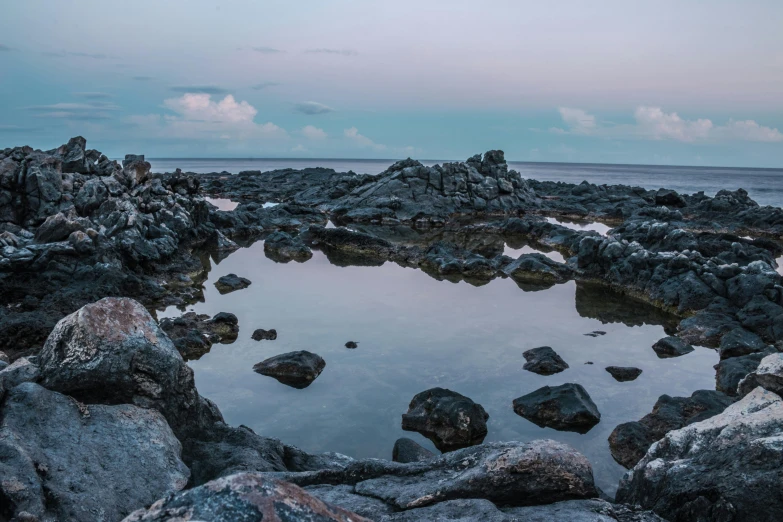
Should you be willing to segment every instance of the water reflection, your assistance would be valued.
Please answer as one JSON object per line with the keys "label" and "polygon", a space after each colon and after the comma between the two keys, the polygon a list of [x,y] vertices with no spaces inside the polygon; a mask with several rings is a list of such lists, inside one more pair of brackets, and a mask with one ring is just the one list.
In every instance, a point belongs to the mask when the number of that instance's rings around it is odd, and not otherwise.
{"label": "water reflection", "polygon": [[206,197],[206,201],[217,207],[220,211],[232,211],[240,204],[237,202],[235,202],[229,199],[221,198],[212,198]]}
{"label": "water reflection", "polygon": [[612,227],[599,222],[586,222],[566,220],[552,217],[547,217],[546,220],[550,223],[560,225],[573,230],[584,231],[595,231],[602,235],[606,236],[608,232]]}
{"label": "water reflection", "polygon": [[[216,345],[198,361],[190,361],[200,393],[217,402],[229,424],[246,424],[262,435],[277,437],[311,452],[335,451],[356,457],[390,458],[394,440],[407,435],[431,450],[436,448],[424,437],[401,430],[401,417],[413,395],[437,385],[459,392],[482,404],[489,414],[487,442],[552,438],[572,445],[591,460],[598,485],[611,494],[624,471],[610,456],[607,439],[615,425],[647,415],[660,394],[688,396],[697,389],[713,389],[716,352],[704,348],[675,359],[659,360],[650,346],[665,334],[662,319],[648,318],[649,310],[627,300],[570,282],[534,293],[522,292],[510,279],[496,279],[478,287],[463,282],[443,283],[418,270],[386,263],[381,266],[338,266],[319,251],[306,263],[277,264],[265,257],[260,242],[236,252],[212,268],[203,289],[205,301],[192,307],[198,313],[232,312],[239,317],[240,335],[233,345]],[[557,385],[573,381],[585,387],[603,416],[601,422],[585,435],[541,428],[513,413],[512,400],[546,385]],[[253,365],[269,357],[297,350],[308,350],[326,359],[326,369],[310,387],[299,391],[252,372]],[[544,345],[551,346],[571,365],[565,372],[546,377],[523,371],[523,350]],[[254,282],[248,289],[221,296],[212,283],[221,276],[233,272]],[[617,382],[603,369],[609,365],[639,367],[645,372],[634,382]],[[260,343],[251,340],[252,331],[260,327],[277,329],[278,340]],[[361,339],[358,349],[346,350],[347,339]],[[608,333],[594,339],[583,333],[602,329]],[[160,316],[178,316],[181,311],[167,308]]]}

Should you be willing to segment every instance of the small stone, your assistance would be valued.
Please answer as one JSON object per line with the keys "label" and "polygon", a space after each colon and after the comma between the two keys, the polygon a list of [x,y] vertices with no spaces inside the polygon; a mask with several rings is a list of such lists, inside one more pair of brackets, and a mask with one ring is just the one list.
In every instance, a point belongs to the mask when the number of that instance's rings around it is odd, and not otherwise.
{"label": "small stone", "polygon": [[639,377],[642,373],[641,369],[633,367],[626,367],[610,366],[605,368],[607,372],[611,374],[614,379],[620,382],[632,381]]}
{"label": "small stone", "polygon": [[544,346],[525,351],[523,355],[527,362],[524,364],[523,369],[542,375],[552,375],[563,371],[569,367],[568,364],[550,347]]}
{"label": "small stone", "polygon": [[221,294],[226,294],[238,290],[246,288],[252,284],[250,280],[236,275],[232,273],[221,277],[215,282],[215,286]]}
{"label": "small stone", "polygon": [[358,343],[353,341],[348,341],[345,345],[345,347],[350,349],[354,349],[358,348]]}
{"label": "small stone", "polygon": [[266,330],[264,329],[256,329],[253,333],[251,337],[254,341],[269,340],[273,340],[277,339],[277,333],[275,329]]}
{"label": "small stone", "polygon": [[584,334],[585,336],[596,337],[606,335],[607,332],[603,331],[595,331],[591,332]]}
{"label": "small stone", "polygon": [[296,351],[269,358],[257,364],[253,368],[257,373],[273,377],[283,384],[299,389],[303,389],[309,386],[322,372],[326,364],[324,360],[316,354],[306,351]]}
{"label": "small stone", "polygon": [[694,351],[694,348],[677,337],[670,336],[657,341],[652,347],[660,359],[661,358],[669,358],[678,357]]}

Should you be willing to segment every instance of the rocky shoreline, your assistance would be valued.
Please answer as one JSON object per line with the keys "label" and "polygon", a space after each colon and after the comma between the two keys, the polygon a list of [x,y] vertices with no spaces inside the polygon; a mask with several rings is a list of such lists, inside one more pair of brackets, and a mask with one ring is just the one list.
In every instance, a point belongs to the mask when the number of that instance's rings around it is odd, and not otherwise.
{"label": "rocky shoreline", "polygon": [[[250,513],[275,514],[285,520],[556,520],[560,517],[581,520],[777,520],[783,508],[778,486],[783,478],[781,391],[783,384],[783,284],[776,261],[783,253],[783,208],[758,206],[743,189],[711,196],[619,186],[528,181],[507,167],[501,150],[430,168],[408,158],[375,177],[317,169],[207,174],[153,173],[143,156],[130,155],[119,165],[77,138],[50,152],[24,147],[0,150],[0,347],[10,363],[0,371],[1,514],[7,520],[235,520]],[[510,278],[524,291],[534,291],[571,281],[621,293],[676,319],[655,349],[659,356],[678,356],[697,344],[720,351],[715,390],[701,390],[689,398],[661,396],[651,415],[617,427],[608,441],[615,459],[630,470],[620,485],[616,504],[599,498],[589,461],[567,445],[547,440],[482,444],[486,411],[466,397],[438,387],[416,396],[409,412],[411,428],[437,439],[445,454],[433,457],[409,447],[405,452],[422,456],[410,461],[353,460],[338,454],[312,455],[244,428],[227,426],[215,404],[198,394],[186,360],[201,357],[213,344],[236,340],[236,317],[186,315],[156,323],[155,309],[200,301],[210,262],[256,240],[265,240],[264,253],[276,262],[307,262],[316,248],[337,265],[377,266],[387,262],[420,269],[432,277],[481,285],[495,278]],[[567,395],[550,389],[519,403],[521,413],[548,425],[588,429],[601,415],[578,383]],[[324,359],[309,353],[311,369],[302,376],[285,360],[285,378],[304,388],[323,370]],[[548,375],[569,364],[550,351],[530,355],[531,370]],[[599,221],[614,227],[604,235],[551,222],[546,217]],[[561,253],[565,263],[540,254],[503,255],[507,242]],[[221,293],[243,288],[252,283],[239,276],[221,282]],[[232,211],[218,210],[206,196],[238,202]],[[215,512],[217,502],[236,511]],[[270,360],[262,370],[273,374]]]}

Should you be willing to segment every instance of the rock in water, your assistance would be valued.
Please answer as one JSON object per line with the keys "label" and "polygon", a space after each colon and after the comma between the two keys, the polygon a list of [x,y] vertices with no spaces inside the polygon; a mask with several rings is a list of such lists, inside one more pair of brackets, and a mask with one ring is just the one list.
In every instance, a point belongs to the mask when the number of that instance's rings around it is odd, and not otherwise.
{"label": "rock in water", "polygon": [[668,433],[657,444],[653,445],[641,461],[621,480],[617,496],[619,502],[640,505],[655,512],[668,520],[691,521],[771,522],[780,520],[783,512],[783,498],[780,487],[783,476],[783,445],[780,440],[783,429],[783,398],[762,388],[756,388],[743,399],[730,406],[721,414]]}
{"label": "rock in water", "polygon": [[652,444],[663,437],[669,431],[681,428],[689,424],[709,418],[720,413],[735,400],[721,392],[710,390],[698,390],[689,397],[671,397],[667,395],[660,396],[651,413],[636,421],[620,424],[614,429],[609,438],[610,449],[613,457],[617,462],[627,468],[633,467],[644,455]]}
{"label": "rock in water", "polygon": [[221,294],[225,294],[246,288],[252,284],[252,282],[246,278],[240,277],[233,273],[221,277],[215,282],[215,286]]}
{"label": "rock in water", "polygon": [[266,256],[276,262],[281,263],[286,263],[292,260],[299,262],[303,262],[309,260],[313,255],[311,250],[303,241],[300,237],[292,237],[289,233],[278,231],[267,237],[264,243],[264,251]]}
{"label": "rock in water", "polygon": [[407,463],[424,461],[434,457],[436,455],[411,439],[407,438],[400,438],[395,442],[393,450],[392,459],[394,462]]}
{"label": "rock in water", "polygon": [[282,383],[295,388],[303,389],[309,386],[322,372],[326,364],[322,357],[307,351],[296,351],[272,357],[254,365],[253,370],[260,374],[273,377]]}
{"label": "rock in water", "polygon": [[527,362],[523,365],[523,369],[542,375],[550,375],[561,372],[569,367],[568,364],[550,347],[544,346],[525,351],[523,355]]}
{"label": "rock in water", "polygon": [[256,329],[251,336],[253,340],[257,341],[266,340],[277,340],[277,333],[275,329],[266,330],[262,329]]}
{"label": "rock in water", "polygon": [[513,401],[513,406],[515,413],[542,427],[549,427],[559,430],[586,433],[600,421],[601,416],[597,408],[586,391],[581,385],[573,383],[567,383],[556,387],[546,386]]}
{"label": "rock in water", "polygon": [[458,393],[442,388],[433,388],[418,394],[412,399],[407,413],[402,415],[402,429],[408,431],[417,431],[432,441],[440,451],[447,452],[481,443],[487,435],[486,422],[489,416],[481,405]]}
{"label": "rock in water", "polygon": [[[9,391],[3,405],[0,427],[0,469],[4,516],[12,517],[24,511],[38,518],[33,520],[106,521],[120,520],[140,506],[148,505],[156,499],[184,488],[188,482],[189,470],[180,459],[181,446],[160,412],[129,405],[84,405],[71,398],[30,383],[24,383]],[[29,520],[20,517],[13,520]]]}
{"label": "rock in water", "polygon": [[653,350],[655,351],[659,358],[671,358],[681,356],[694,351],[694,348],[677,337],[670,336],[657,341],[653,346]]}
{"label": "rock in water", "polygon": [[354,341],[348,341],[347,343],[346,341],[345,347],[349,349],[354,349],[358,348],[358,343]]}
{"label": "rock in water", "polygon": [[632,381],[639,377],[642,373],[641,369],[633,367],[626,367],[610,366],[605,368],[607,372],[611,374],[614,379],[620,382]]}
{"label": "rock in water", "polygon": [[205,314],[198,315],[194,312],[189,312],[177,318],[165,318],[160,321],[159,325],[169,336],[177,349],[185,360],[194,360],[198,359],[210,350],[213,343],[231,344],[235,341],[239,333],[238,319],[234,314],[222,312],[211,318]]}
{"label": "rock in water", "polygon": [[281,521],[292,522],[369,522],[369,520],[339,507],[329,505],[296,486],[285,482],[248,473],[241,473],[216,480],[202,486],[161,499],[148,509],[140,509],[129,516],[122,522],[173,522],[177,520],[195,520],[207,522],[232,522],[236,521],[253,522]]}

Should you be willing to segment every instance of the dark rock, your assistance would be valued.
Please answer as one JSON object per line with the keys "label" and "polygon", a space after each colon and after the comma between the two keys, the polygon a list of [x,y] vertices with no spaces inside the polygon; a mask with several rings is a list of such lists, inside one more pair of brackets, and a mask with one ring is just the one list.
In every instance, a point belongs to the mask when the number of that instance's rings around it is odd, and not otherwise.
{"label": "dark rock", "polygon": [[423,461],[435,457],[435,454],[420,445],[411,439],[407,438],[398,438],[393,447],[392,459],[394,462],[407,463]]}
{"label": "dark rock", "polygon": [[606,371],[610,373],[614,379],[620,382],[632,381],[639,377],[642,373],[641,369],[633,367],[626,367],[610,366],[606,367]]}
{"label": "dark rock", "polygon": [[382,520],[385,515],[395,512],[393,508],[381,500],[368,496],[364,496],[354,493],[354,486],[346,485],[340,485],[336,486],[328,485],[314,485],[303,488],[309,494],[329,504],[341,507],[362,516],[375,521]]}
{"label": "dark rock", "polygon": [[254,341],[269,340],[277,340],[277,333],[275,329],[266,330],[262,329],[256,329],[253,333],[251,337]]}
{"label": "dark rock", "polygon": [[569,367],[567,363],[550,347],[545,346],[524,351],[523,355],[527,362],[523,365],[523,369],[542,375],[552,375],[563,371]]}
{"label": "dark rock", "polygon": [[584,334],[585,336],[596,337],[606,335],[606,332],[604,331],[595,331],[591,332]]}
{"label": "dark rock", "polygon": [[620,424],[614,429],[609,438],[610,449],[613,457],[617,462],[627,468],[632,468],[644,455],[652,444],[663,437],[667,432],[681,428],[687,425],[707,419],[721,412],[735,400],[719,391],[705,390],[698,390],[689,397],[671,397],[663,394],[655,404],[651,413],[636,421]]}
{"label": "dark rock", "polygon": [[773,347],[769,347],[764,351],[722,360],[722,361],[713,367],[716,369],[716,389],[731,396],[737,395],[738,384],[749,374],[755,371],[761,361],[765,356],[777,352]]}
{"label": "dark rock", "polygon": [[170,338],[179,352],[185,360],[196,360],[210,351],[213,343],[229,344],[234,342],[238,336],[239,329],[237,317],[233,314],[223,312],[216,314],[212,319],[207,315],[188,312],[178,318],[165,318],[160,321],[159,326]]}
{"label": "dark rock", "polygon": [[264,243],[264,251],[266,256],[275,261],[284,263],[293,260],[299,262],[303,262],[312,258],[312,252],[308,246],[304,243],[300,237],[293,237],[286,232],[278,231],[267,237]]}
{"label": "dark rock", "polygon": [[9,391],[4,402],[0,427],[0,467],[4,517],[20,516],[23,511],[35,517],[29,520],[69,520],[76,521],[119,520],[141,505],[148,505],[161,496],[180,490],[188,483],[189,471],[180,459],[181,447],[162,415],[156,411],[129,405],[85,405],[67,396],[47,390],[36,384],[26,382]]}
{"label": "dark rock", "polygon": [[273,377],[282,383],[295,388],[302,389],[308,387],[321,373],[325,367],[326,363],[319,355],[306,351],[296,351],[275,356],[254,365],[253,370],[258,373]]}
{"label": "dark rock", "polygon": [[694,348],[680,339],[679,337],[670,336],[657,341],[652,347],[660,359],[661,358],[669,358],[678,357],[694,351]]}
{"label": "dark rock", "polygon": [[514,412],[541,427],[549,427],[559,430],[586,433],[600,421],[601,416],[597,408],[586,391],[580,384],[568,383],[554,387],[545,386],[531,393],[518,398],[513,401]]}
{"label": "dark rock", "polygon": [[721,360],[747,355],[763,351],[767,348],[767,344],[757,335],[743,328],[735,328],[722,337],[719,350]]}
{"label": "dark rock", "polygon": [[354,349],[358,348],[358,343],[353,341],[348,341],[345,345],[345,347],[350,349]]}
{"label": "dark rock", "polygon": [[252,284],[250,280],[236,275],[232,273],[221,277],[215,282],[215,286],[221,294],[225,294],[246,288]]}
{"label": "dark rock", "polygon": [[668,520],[721,520],[741,522],[770,522],[778,520],[783,509],[783,497],[779,495],[783,455],[783,447],[779,442],[783,427],[783,401],[781,397],[758,387],[744,398],[716,416],[667,433],[621,481],[617,495],[617,501],[651,509]]}
{"label": "dark rock", "polygon": [[205,485],[163,498],[147,509],[141,509],[126,517],[123,522],[172,522],[176,520],[197,520],[207,522],[229,522],[233,521],[262,522],[277,520],[289,522],[369,522],[369,520],[342,508],[325,503],[297,486],[277,480],[247,473],[241,473],[213,481]]}
{"label": "dark rock", "polygon": [[682,207],[686,206],[686,202],[677,192],[673,190],[663,189],[659,189],[655,196],[655,205],[662,205],[672,207]]}
{"label": "dark rock", "polygon": [[408,412],[402,415],[402,429],[408,431],[417,431],[432,441],[439,450],[444,452],[452,451],[481,443],[487,434],[486,422],[489,416],[481,405],[458,393],[442,388],[433,388],[414,396],[409,406]]}
{"label": "dark rock", "polygon": [[752,391],[753,387],[758,386],[777,394],[783,396],[783,353],[776,352],[763,357],[755,371],[744,378],[738,386],[738,394],[743,397]]}

